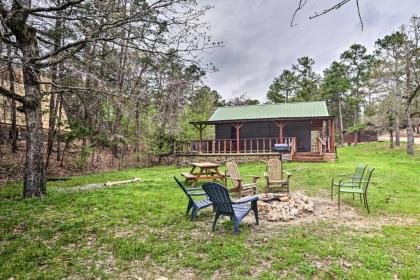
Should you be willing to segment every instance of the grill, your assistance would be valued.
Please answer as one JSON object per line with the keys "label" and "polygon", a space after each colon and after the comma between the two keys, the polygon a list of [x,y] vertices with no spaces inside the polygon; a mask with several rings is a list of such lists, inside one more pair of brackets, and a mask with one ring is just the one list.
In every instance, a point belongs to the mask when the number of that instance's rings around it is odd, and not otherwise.
{"label": "grill", "polygon": [[282,154],[285,153],[289,153],[290,149],[290,146],[287,144],[276,144],[271,148],[272,152],[277,152],[279,153],[279,157],[282,162]]}

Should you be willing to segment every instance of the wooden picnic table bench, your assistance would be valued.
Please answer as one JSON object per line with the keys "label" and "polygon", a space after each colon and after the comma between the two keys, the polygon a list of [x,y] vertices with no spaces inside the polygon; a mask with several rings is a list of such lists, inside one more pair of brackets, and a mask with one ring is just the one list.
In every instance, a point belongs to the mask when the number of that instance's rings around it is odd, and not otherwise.
{"label": "wooden picnic table bench", "polygon": [[180,174],[188,180],[193,180],[197,179],[197,176],[188,172],[184,172]]}
{"label": "wooden picnic table bench", "polygon": [[[220,172],[218,168],[219,168],[220,164],[208,162],[200,162],[196,163],[192,163],[192,168],[190,172],[185,172],[180,174],[185,178],[186,183],[192,182],[192,186],[195,186],[196,182],[199,181],[207,181],[222,180],[224,179],[224,175]],[[198,169],[198,172],[196,172],[196,169]]]}

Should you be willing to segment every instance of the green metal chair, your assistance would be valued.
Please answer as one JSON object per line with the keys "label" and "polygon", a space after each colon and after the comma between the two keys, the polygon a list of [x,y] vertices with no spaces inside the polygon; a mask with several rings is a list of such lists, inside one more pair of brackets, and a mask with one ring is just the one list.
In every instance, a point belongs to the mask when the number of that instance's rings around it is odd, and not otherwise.
{"label": "green metal chair", "polygon": [[350,175],[341,175],[340,174],[338,178],[333,178],[331,181],[331,200],[333,200],[333,188],[341,186],[342,187],[354,187],[359,188],[363,177],[363,175],[367,167],[367,164],[358,164],[356,167],[354,174]]}
{"label": "green metal chair", "polygon": [[364,205],[367,209],[368,213],[370,213],[369,208],[367,197],[367,194],[368,188],[373,171],[374,172],[375,168],[371,167],[368,167],[365,176],[361,182],[360,180],[360,187],[338,186],[338,205],[340,209],[340,193],[346,193],[359,194],[359,195],[362,201],[362,195],[363,197],[363,201]]}

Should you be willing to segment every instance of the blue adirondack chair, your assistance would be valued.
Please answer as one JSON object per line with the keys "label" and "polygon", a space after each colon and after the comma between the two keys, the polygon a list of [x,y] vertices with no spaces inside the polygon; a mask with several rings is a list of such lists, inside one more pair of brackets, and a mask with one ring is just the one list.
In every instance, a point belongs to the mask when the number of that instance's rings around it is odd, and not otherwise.
{"label": "blue adirondack chair", "polygon": [[[212,203],[208,198],[206,194],[207,193],[204,193],[202,188],[185,188],[181,182],[174,176],[175,181],[176,181],[188,198],[188,203],[186,213],[186,217],[192,208],[191,218],[190,219],[192,222],[197,215],[199,211],[199,210],[203,209],[212,205]],[[194,200],[193,197],[199,197],[197,196],[205,197],[204,199],[198,200]]]}
{"label": "blue adirondack chair", "polygon": [[214,182],[208,182],[203,185],[204,192],[206,192],[210,200],[213,204],[215,208],[215,217],[212,229],[214,232],[217,221],[220,216],[229,216],[234,223],[234,234],[239,234],[239,227],[240,223],[245,216],[252,210],[254,213],[257,225],[259,224],[258,213],[258,209],[257,205],[258,197],[254,196],[246,198],[233,202],[230,198],[228,189],[222,185]]}

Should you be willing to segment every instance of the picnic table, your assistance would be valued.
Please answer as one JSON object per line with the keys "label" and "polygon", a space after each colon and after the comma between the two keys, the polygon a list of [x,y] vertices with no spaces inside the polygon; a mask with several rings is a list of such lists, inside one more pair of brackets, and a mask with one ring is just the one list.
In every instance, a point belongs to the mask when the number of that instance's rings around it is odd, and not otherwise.
{"label": "picnic table", "polygon": [[192,163],[192,168],[190,172],[185,172],[180,174],[184,177],[185,177],[185,182],[188,183],[192,182],[192,186],[195,186],[196,182],[199,181],[209,181],[218,179],[219,180],[223,180],[225,176],[221,173],[220,174],[219,168],[220,164],[208,162],[199,162],[197,163]]}

